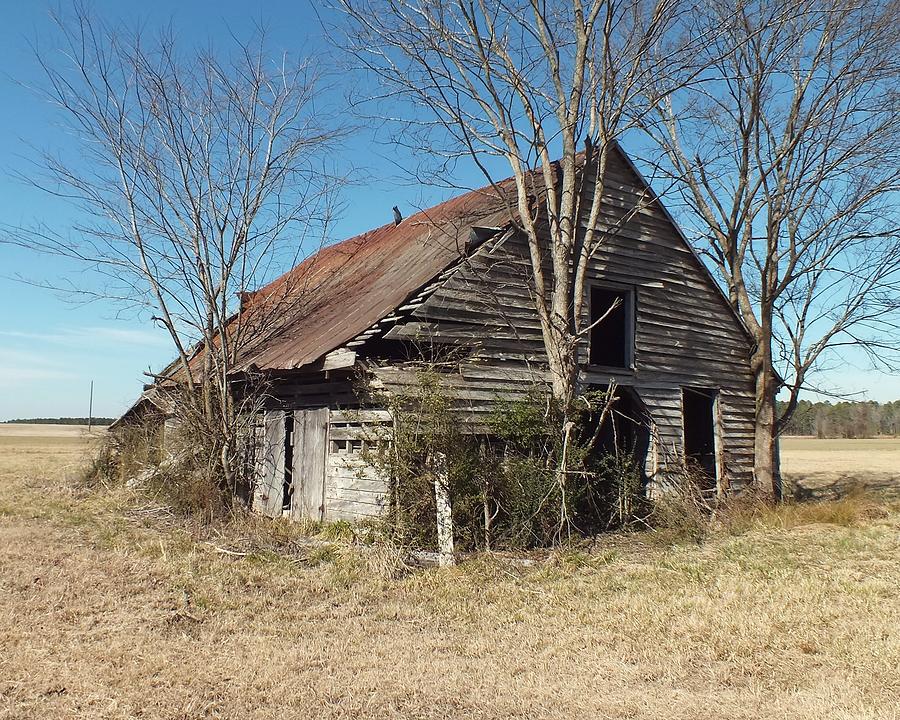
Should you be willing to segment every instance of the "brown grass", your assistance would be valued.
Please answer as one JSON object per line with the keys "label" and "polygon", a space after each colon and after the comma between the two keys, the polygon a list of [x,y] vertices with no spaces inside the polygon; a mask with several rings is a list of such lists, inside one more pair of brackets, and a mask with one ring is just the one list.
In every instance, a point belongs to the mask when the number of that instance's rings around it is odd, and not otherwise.
{"label": "brown grass", "polygon": [[767,718],[897,718],[900,705],[900,511],[859,498],[856,506],[828,504],[754,511],[743,522],[701,544],[661,546],[641,537],[610,537],[589,553],[552,553],[526,568],[501,558],[480,558],[448,570],[409,571],[390,547],[361,551],[344,543],[308,544],[295,528],[278,525],[273,538],[254,520],[220,529],[221,535],[184,525],[147,498],[120,489],[106,494],[81,490],[62,479],[84,452],[78,440],[4,440],[0,449],[0,718],[508,718],[512,717]]}

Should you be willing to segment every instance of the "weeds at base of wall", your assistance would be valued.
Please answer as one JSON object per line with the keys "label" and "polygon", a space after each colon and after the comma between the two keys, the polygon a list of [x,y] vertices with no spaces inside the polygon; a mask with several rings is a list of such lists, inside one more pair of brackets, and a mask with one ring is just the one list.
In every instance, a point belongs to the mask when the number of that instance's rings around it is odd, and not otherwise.
{"label": "weeds at base of wall", "polygon": [[660,490],[653,499],[650,513],[647,519],[647,527],[665,539],[675,541],[701,542],[714,531],[717,516],[724,510],[728,501],[704,490],[706,478],[685,468],[681,473],[671,478]]}
{"label": "weeds at base of wall", "polygon": [[[180,527],[193,541],[241,561],[293,573],[296,568],[318,568],[326,585],[340,590],[357,586],[382,587],[415,572],[419,562],[409,554],[410,543],[401,543],[395,530],[384,522],[350,523],[297,522],[258,516],[239,505],[219,514],[202,517],[184,503],[172,505],[172,496],[147,485],[136,487],[132,482],[132,489],[120,496],[129,503],[123,514],[130,517],[132,503],[141,508],[135,517],[141,524],[162,522],[167,528]],[[834,502],[770,504],[751,496],[699,503],[686,486],[678,492],[670,492],[665,502],[657,502],[655,511],[640,527],[637,542],[663,546],[709,542],[724,536],[737,536],[762,530],[779,530],[819,523],[847,526],[862,525],[889,512],[883,503],[859,492]],[[465,561],[467,577],[484,564],[514,567],[519,563],[552,567],[558,564],[567,572],[604,563],[616,555],[622,537],[614,533],[605,540],[577,538],[548,554],[481,554],[477,546],[465,547],[476,552]],[[100,450],[80,483],[102,492],[126,484],[109,471],[117,467],[107,446]],[[145,513],[148,506],[157,508],[150,519]]]}
{"label": "weeds at base of wall", "polygon": [[130,425],[110,431],[81,475],[80,484],[86,487],[111,487],[124,485],[141,490],[176,512],[206,523],[225,517],[234,507],[233,496],[222,489],[214,468],[207,462],[200,462],[187,437],[174,437],[163,450],[160,440],[160,424],[147,422]]}
{"label": "weeds at base of wall", "polygon": [[90,457],[77,482],[86,488],[123,484],[156,466],[160,459],[159,446],[159,429],[148,424],[139,424],[110,430],[102,439],[95,453]]}
{"label": "weeds at base of wall", "polygon": [[[387,581],[400,578],[411,571],[408,553],[392,542],[391,534],[381,521],[355,523],[303,521],[267,517],[254,513],[243,503],[223,491],[215,478],[184,459],[184,454],[163,456],[156,445],[157,431],[152,427],[133,425],[109,434],[88,460],[80,475],[74,478],[77,488],[103,493],[123,491],[122,498],[130,505],[122,510],[130,518],[133,505],[140,508],[136,517],[143,523],[148,521],[181,528],[196,542],[209,546],[219,553],[252,563],[290,567],[322,567],[331,586],[344,589],[364,579]],[[182,439],[170,442],[168,446],[184,444]]]}
{"label": "weeds at base of wall", "polygon": [[[582,426],[572,430],[564,447],[562,424],[545,397],[536,394],[522,401],[498,402],[486,434],[479,437],[460,432],[465,423],[441,383],[440,374],[424,369],[407,395],[380,399],[396,419],[392,441],[373,443],[375,450],[366,458],[392,479],[388,524],[393,542],[419,549],[436,549],[435,478],[429,467],[429,457],[438,452],[447,458],[447,488],[452,504],[455,542],[457,551],[522,550],[562,545],[577,545],[583,539],[611,531],[645,531],[647,538],[660,543],[700,543],[715,536],[820,522],[842,525],[859,524],[883,511],[883,505],[860,494],[827,503],[772,503],[751,494],[721,496],[709,490],[709,479],[699,469],[687,467],[667,480],[664,490],[647,499],[641,458],[626,444],[599,447],[585,430],[610,397],[599,395],[581,411]],[[565,455],[565,487],[560,487],[558,470]],[[566,522],[568,534],[559,532]]]}
{"label": "weeds at base of wall", "polygon": [[[457,550],[464,553],[486,550],[514,551],[574,543],[608,530],[643,530],[660,542],[699,542],[718,534],[741,534],[757,528],[786,528],[818,522],[852,526],[885,512],[878,503],[859,493],[835,502],[770,504],[751,496],[722,499],[703,492],[704,478],[685,473],[671,482],[649,505],[645,497],[640,468],[631,453],[588,455],[578,434],[568,448],[574,480],[568,483],[563,500],[552,463],[561,445],[548,436],[547,404],[532,400],[501,404],[490,421],[491,440],[464,435],[456,412],[435,378],[422,377],[416,395],[391,408],[396,420],[392,442],[374,444],[373,461],[394,478],[388,519],[360,525],[345,523],[291,523],[255,518],[218,483],[213,463],[198,463],[186,435],[169,442],[165,457],[159,447],[158,429],[150,424],[130,426],[110,434],[87,466],[81,481],[86,486],[130,485],[194,523],[225,526],[254,539],[251,546],[288,556],[303,544],[299,538],[314,538],[317,542],[385,548],[434,550],[436,543],[434,477],[428,470],[428,457],[438,451],[446,454]],[[565,502],[573,532],[564,538],[559,535],[561,502]]]}
{"label": "weeds at base of wall", "polygon": [[[396,542],[424,551],[437,549],[435,483],[443,483],[452,505],[455,547],[458,551],[519,550],[551,546],[643,521],[648,512],[644,492],[643,467],[626,442],[605,446],[598,441],[604,422],[613,423],[609,409],[614,401],[615,387],[581,397],[576,413],[562,413],[545,394],[537,390],[523,400],[499,401],[481,434],[464,433],[469,424],[444,386],[440,372],[427,368],[418,371],[417,382],[402,395],[370,395],[374,405],[389,409],[394,421],[390,439],[376,438],[364,458],[390,480],[389,522]],[[447,477],[435,473],[433,459],[439,457]]]}
{"label": "weeds at base of wall", "polygon": [[761,530],[788,530],[806,525],[825,524],[846,527],[855,527],[890,515],[891,504],[860,489],[839,498],[815,501],[784,500],[780,502],[748,492],[735,496],[712,496],[702,491],[703,478],[689,472],[684,472],[675,478],[653,502],[653,509],[647,524],[650,537],[663,544],[680,543],[700,543],[718,536],[738,536]]}

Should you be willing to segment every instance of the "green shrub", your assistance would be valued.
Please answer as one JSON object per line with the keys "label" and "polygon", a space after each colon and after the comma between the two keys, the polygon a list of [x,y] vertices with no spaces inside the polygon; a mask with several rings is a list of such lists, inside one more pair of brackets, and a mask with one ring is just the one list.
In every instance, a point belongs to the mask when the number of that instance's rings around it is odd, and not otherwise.
{"label": "green shrub", "polygon": [[598,421],[610,422],[611,415],[600,411],[611,406],[615,389],[583,396],[575,409],[565,414],[549,399],[545,389],[536,389],[520,400],[496,399],[486,430],[477,435],[464,432],[471,420],[458,410],[440,372],[426,367],[417,374],[417,381],[405,394],[377,397],[376,403],[390,408],[394,422],[390,440],[372,443],[367,458],[391,479],[389,522],[397,542],[429,550],[436,549],[435,479],[428,461],[438,453],[446,458],[456,546],[461,550],[490,549],[524,549],[558,544],[580,536],[630,524],[647,513],[642,469],[629,446],[610,449],[599,442]]}

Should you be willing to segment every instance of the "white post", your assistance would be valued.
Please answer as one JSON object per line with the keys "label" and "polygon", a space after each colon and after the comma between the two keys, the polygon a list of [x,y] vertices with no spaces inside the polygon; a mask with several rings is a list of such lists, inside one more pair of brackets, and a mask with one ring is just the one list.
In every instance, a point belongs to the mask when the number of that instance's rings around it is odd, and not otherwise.
{"label": "white post", "polygon": [[455,565],[452,511],[449,493],[449,478],[446,454],[439,452],[434,452],[431,457],[431,470],[434,477],[439,561],[440,566]]}

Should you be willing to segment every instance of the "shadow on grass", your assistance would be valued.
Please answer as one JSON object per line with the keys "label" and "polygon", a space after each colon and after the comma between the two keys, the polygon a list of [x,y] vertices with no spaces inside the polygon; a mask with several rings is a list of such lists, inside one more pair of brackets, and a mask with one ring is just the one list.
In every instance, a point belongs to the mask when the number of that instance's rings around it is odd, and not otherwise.
{"label": "shadow on grass", "polygon": [[900,500],[900,475],[867,472],[863,475],[852,475],[823,472],[821,473],[793,473],[784,475],[784,486],[785,496],[799,502],[830,500],[838,500],[854,494],[863,493],[888,500]]}

